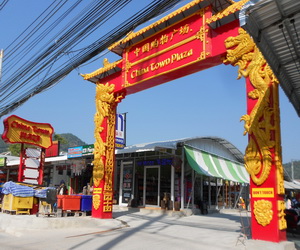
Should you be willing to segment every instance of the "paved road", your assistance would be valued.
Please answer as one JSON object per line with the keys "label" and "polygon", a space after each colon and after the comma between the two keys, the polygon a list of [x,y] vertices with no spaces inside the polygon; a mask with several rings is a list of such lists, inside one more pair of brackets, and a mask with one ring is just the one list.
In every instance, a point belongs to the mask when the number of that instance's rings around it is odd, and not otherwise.
{"label": "paved road", "polygon": [[191,250],[196,249],[259,249],[270,250],[283,248],[276,248],[279,244],[273,243],[264,244],[257,241],[253,242],[240,237],[241,233],[241,218],[239,213],[235,212],[224,214],[218,214],[183,216],[179,214],[171,214],[159,213],[148,210],[139,211],[134,210],[130,211],[122,211],[114,212],[114,219],[104,220],[100,220],[87,217],[46,218],[24,215],[18,216],[14,215],[0,214],[0,221],[2,230],[0,233],[0,249],[22,249],[26,250],[43,249],[79,249],[120,249],[124,250],[129,249],[140,249],[150,250],[170,249],[174,250],[181,249],[187,249]]}

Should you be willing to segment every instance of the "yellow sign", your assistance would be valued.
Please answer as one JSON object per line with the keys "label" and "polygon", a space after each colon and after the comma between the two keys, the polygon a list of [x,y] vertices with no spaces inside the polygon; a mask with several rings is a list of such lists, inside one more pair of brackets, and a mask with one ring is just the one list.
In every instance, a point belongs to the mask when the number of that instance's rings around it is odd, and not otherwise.
{"label": "yellow sign", "polygon": [[49,148],[52,144],[52,135],[54,130],[50,124],[46,123],[39,123],[31,122],[14,115],[12,115],[4,120],[4,133],[2,134],[2,138],[5,142],[14,143],[22,143],[35,145],[44,148]]}
{"label": "yellow sign", "polygon": [[255,198],[274,198],[274,188],[252,188],[252,197]]}
{"label": "yellow sign", "polygon": [[102,188],[94,188],[93,191],[94,194],[102,194]]}

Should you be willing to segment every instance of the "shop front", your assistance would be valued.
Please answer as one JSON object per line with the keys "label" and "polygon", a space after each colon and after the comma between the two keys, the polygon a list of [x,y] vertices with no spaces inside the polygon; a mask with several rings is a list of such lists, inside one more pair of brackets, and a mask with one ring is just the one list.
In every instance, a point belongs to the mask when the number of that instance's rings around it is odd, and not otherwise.
{"label": "shop front", "polygon": [[180,140],[169,141],[130,146],[116,151],[117,171],[116,183],[121,183],[117,188],[119,205],[124,206],[155,208],[160,208],[174,210],[189,208],[200,208],[201,204],[205,203],[210,209],[229,208],[237,208],[240,197],[244,200],[249,200],[248,188],[249,180],[249,176],[244,167],[242,162],[243,156],[234,146],[222,138],[201,137]]}
{"label": "shop front", "polygon": [[[240,196],[248,205],[249,195],[249,176],[243,165],[243,154],[231,144],[224,139],[213,137],[196,137],[185,139],[135,145],[116,150],[116,162],[114,171],[113,190],[113,203],[122,206],[143,207],[155,209],[161,209],[176,210],[188,208],[199,208],[204,202],[210,209],[231,208],[237,208]],[[46,158],[44,171],[43,186],[58,187],[63,181],[66,185],[68,194],[92,194],[93,157],[92,153],[93,145],[70,148],[67,155]],[[12,177],[17,177],[19,158],[15,156],[14,160],[8,160],[8,165],[2,170],[8,172],[7,180],[17,181]]]}
{"label": "shop front", "polygon": [[163,159],[158,159],[150,160],[124,161],[124,163],[121,159],[120,184],[119,193],[121,194],[119,197],[119,204],[122,206],[126,206],[130,203],[131,206],[154,207],[160,207],[162,199],[166,196],[170,197],[171,191],[171,179],[172,159]]}

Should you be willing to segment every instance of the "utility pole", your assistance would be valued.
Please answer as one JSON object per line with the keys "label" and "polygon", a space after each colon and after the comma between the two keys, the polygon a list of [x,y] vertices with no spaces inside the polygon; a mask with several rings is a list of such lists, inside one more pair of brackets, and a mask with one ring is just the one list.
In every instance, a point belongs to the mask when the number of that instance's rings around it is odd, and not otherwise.
{"label": "utility pole", "polygon": [[291,169],[292,181],[294,181],[294,162],[295,161],[291,160]]}
{"label": "utility pole", "polygon": [[122,113],[124,114],[124,147],[128,146],[126,145],[127,141],[126,142],[127,138],[126,125],[127,120],[126,122],[127,117],[127,113],[129,112]]}
{"label": "utility pole", "polygon": [[1,84],[2,76],[2,64],[4,52],[2,48],[0,51],[0,82]]}

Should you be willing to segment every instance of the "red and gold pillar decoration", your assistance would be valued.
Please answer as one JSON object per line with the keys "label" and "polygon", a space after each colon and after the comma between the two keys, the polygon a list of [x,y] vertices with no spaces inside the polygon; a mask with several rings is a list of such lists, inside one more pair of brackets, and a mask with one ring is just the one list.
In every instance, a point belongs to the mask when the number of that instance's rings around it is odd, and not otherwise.
{"label": "red and gold pillar decoration", "polygon": [[115,135],[116,109],[117,105],[123,97],[123,95],[119,95],[114,92],[115,86],[116,85],[107,83],[103,84],[96,84],[96,111],[94,119],[95,125],[95,130],[94,132],[96,140],[94,146],[93,176],[93,186],[92,209],[92,217],[105,219],[106,218],[112,218],[113,186],[113,176],[115,153]]}
{"label": "red and gold pillar decoration", "polygon": [[227,54],[224,63],[239,67],[238,72],[238,79],[242,77],[246,77],[247,103],[247,114],[240,119],[244,121],[244,135],[248,134],[248,144],[245,154],[245,166],[250,176],[251,214],[251,219],[252,239],[278,242],[286,240],[286,230],[287,225],[284,216],[284,184],[281,151],[280,120],[278,97],[278,81],[261,53],[252,39],[244,29],[240,28],[239,33],[236,37],[228,37],[225,41],[225,45],[227,49]]}

